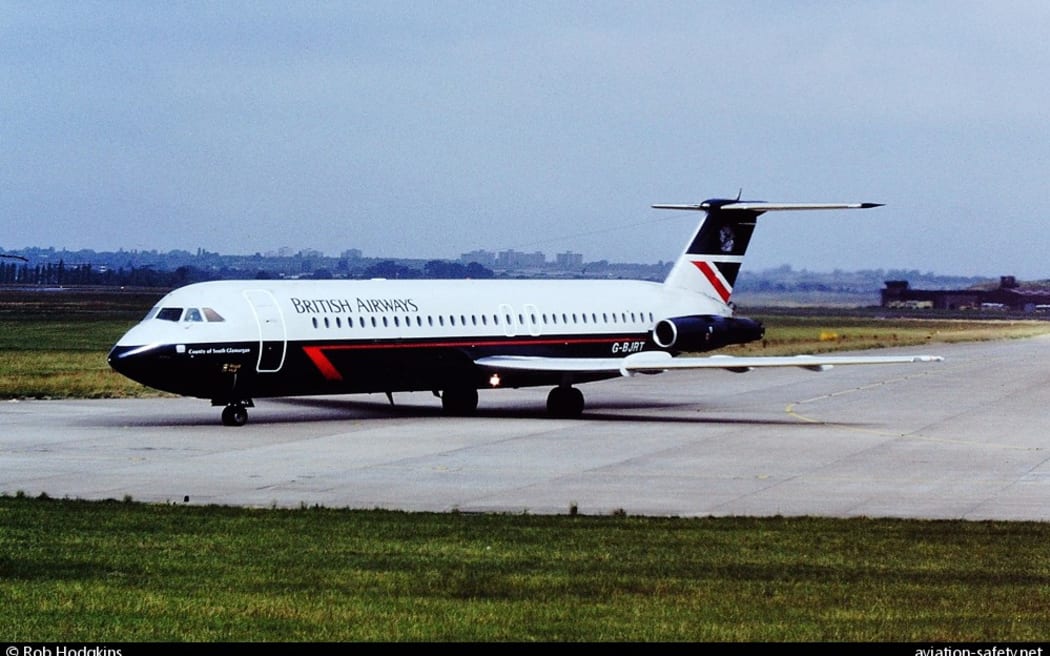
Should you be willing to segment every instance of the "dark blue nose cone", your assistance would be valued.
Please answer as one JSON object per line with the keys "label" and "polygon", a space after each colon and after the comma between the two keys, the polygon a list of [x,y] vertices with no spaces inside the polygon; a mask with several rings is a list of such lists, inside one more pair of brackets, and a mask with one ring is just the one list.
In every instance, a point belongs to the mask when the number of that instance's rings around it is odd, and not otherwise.
{"label": "dark blue nose cone", "polygon": [[113,346],[107,357],[107,362],[113,370],[137,382],[147,384],[143,379],[149,368],[146,359],[147,347]]}

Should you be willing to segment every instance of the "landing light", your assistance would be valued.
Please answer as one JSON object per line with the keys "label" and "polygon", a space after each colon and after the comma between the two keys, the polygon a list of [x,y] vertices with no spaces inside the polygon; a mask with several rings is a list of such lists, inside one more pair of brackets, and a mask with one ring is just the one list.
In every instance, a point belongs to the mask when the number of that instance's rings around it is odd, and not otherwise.
{"label": "landing light", "polygon": [[498,387],[501,383],[501,379],[498,373],[493,373],[489,379],[489,383],[491,387]]}

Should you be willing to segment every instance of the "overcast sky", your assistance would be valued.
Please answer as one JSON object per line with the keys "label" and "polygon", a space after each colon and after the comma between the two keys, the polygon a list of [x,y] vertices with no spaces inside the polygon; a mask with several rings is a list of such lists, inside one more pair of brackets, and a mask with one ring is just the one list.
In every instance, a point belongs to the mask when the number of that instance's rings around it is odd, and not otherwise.
{"label": "overcast sky", "polygon": [[1050,240],[1046,231],[1050,192],[1050,2],[797,1],[735,2],[495,1],[217,2],[14,2],[0,0],[0,250],[46,245],[74,249],[204,249],[233,254],[309,248],[333,255],[354,247],[367,256],[453,258],[469,250],[577,251],[587,260],[653,262],[677,258],[698,215],[654,210],[652,203],[695,203],[711,196],[794,202],[875,201],[887,207],[861,211],[770,214],[761,219],[745,268],[756,270],[787,264],[816,271],[902,268],[956,275],[1050,277]]}

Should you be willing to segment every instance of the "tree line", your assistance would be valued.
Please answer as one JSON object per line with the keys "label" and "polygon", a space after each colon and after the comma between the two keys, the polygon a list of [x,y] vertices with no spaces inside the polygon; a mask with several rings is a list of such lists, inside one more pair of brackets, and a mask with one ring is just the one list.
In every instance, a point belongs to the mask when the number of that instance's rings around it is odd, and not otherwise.
{"label": "tree line", "polygon": [[0,284],[41,285],[89,285],[114,286],[171,287],[211,279],[216,277],[192,267],[180,267],[172,271],[157,270],[150,267],[136,267],[98,270],[87,264],[72,266],[66,266],[62,260],[57,263],[37,264],[0,263]]}
{"label": "tree line", "polygon": [[[264,270],[249,272],[237,269],[204,270],[190,266],[181,266],[173,270],[159,270],[151,266],[99,269],[87,264],[68,266],[61,260],[57,263],[37,264],[0,261],[0,284],[73,286],[79,285],[173,288],[196,282],[220,279],[269,279],[277,277]],[[494,278],[493,271],[477,263],[463,264],[431,259],[420,269],[389,261],[381,261],[353,271],[349,277],[362,279],[377,278],[404,279],[437,278]],[[328,279],[336,277],[327,269],[319,269],[308,277],[316,279]]]}

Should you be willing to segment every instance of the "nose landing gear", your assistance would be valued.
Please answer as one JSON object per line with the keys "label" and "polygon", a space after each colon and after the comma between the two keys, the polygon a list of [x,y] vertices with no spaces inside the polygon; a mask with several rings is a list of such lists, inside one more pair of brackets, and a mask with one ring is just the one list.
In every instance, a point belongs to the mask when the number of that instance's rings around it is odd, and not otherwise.
{"label": "nose landing gear", "polygon": [[247,407],[255,407],[251,399],[241,401],[229,402],[213,400],[212,405],[225,405],[221,415],[223,425],[228,426],[242,426],[246,424],[248,420],[248,416]]}

